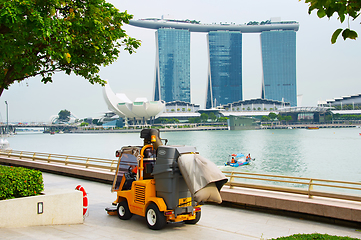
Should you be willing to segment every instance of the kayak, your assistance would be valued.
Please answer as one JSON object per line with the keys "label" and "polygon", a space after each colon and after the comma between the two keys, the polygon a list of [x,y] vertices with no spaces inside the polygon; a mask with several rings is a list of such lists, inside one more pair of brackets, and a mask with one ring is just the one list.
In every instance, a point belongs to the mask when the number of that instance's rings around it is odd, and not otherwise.
{"label": "kayak", "polygon": [[242,162],[230,163],[229,162],[225,163],[225,166],[237,167],[245,165],[248,165],[249,163],[249,161],[244,161],[246,162]]}
{"label": "kayak", "polygon": [[245,155],[241,153],[236,153],[238,154],[231,154],[230,156],[234,159],[235,163],[232,163],[232,161],[227,161],[225,164],[224,162],[225,166],[237,167],[245,165],[247,165],[249,164],[251,160],[255,160],[253,159],[251,159],[247,161],[245,158]]}

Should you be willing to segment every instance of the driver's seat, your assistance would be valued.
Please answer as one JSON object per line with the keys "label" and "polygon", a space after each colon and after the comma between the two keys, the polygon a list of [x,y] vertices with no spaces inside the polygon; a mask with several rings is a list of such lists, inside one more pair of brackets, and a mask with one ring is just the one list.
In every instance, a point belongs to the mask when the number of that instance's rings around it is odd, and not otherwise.
{"label": "driver's seat", "polygon": [[[130,190],[132,185],[132,182],[136,180],[136,176],[135,174],[131,172],[126,172],[128,173],[124,173],[123,177],[122,182],[124,181],[124,182],[123,186],[121,190]],[[122,183],[121,184],[122,186]]]}

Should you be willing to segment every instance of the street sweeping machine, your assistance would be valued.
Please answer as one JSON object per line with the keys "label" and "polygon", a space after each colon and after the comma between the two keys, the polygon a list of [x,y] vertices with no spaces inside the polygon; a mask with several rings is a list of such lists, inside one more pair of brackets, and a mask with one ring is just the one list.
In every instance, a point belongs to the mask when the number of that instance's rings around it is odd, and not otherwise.
{"label": "street sweeping machine", "polygon": [[145,217],[149,228],[156,230],[161,229],[165,226],[167,222],[178,222],[182,221],[188,224],[195,224],[200,220],[201,214],[201,205],[206,201],[221,203],[220,190],[227,181],[227,179],[214,163],[206,159],[199,155],[195,147],[187,146],[172,146],[166,145],[167,139],[164,145],[159,135],[159,130],[151,129],[142,129],[140,136],[144,141],[143,146],[125,146],[116,151],[116,155],[119,159],[112,187],[112,191],[117,193],[117,198],[112,204],[118,207],[116,209],[106,208],[109,214],[116,211],[120,219],[127,220],[131,218],[133,214],[139,215]]}

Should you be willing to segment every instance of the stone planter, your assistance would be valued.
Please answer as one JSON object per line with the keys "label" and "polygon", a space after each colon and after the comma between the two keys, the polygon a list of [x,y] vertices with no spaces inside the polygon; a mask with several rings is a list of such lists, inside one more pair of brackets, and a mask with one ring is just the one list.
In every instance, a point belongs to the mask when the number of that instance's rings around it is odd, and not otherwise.
{"label": "stone planter", "polygon": [[43,225],[70,224],[76,224],[83,223],[83,196],[82,192],[75,190],[58,190],[53,190],[45,191],[43,195],[12,199],[0,201],[0,227],[8,227],[10,228]]}

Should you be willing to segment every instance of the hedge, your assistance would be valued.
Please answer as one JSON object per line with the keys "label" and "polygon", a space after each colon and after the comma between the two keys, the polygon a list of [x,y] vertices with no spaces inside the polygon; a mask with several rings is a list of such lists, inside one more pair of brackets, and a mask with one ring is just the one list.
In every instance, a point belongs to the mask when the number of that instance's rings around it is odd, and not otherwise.
{"label": "hedge", "polygon": [[359,238],[353,238],[345,236],[346,237],[341,236],[337,236],[325,234],[313,233],[315,234],[295,234],[290,236],[284,237],[280,237],[273,240],[356,240]]}
{"label": "hedge", "polygon": [[40,171],[18,167],[0,166],[0,200],[16,198],[22,197],[39,195],[44,189],[42,174]]}

